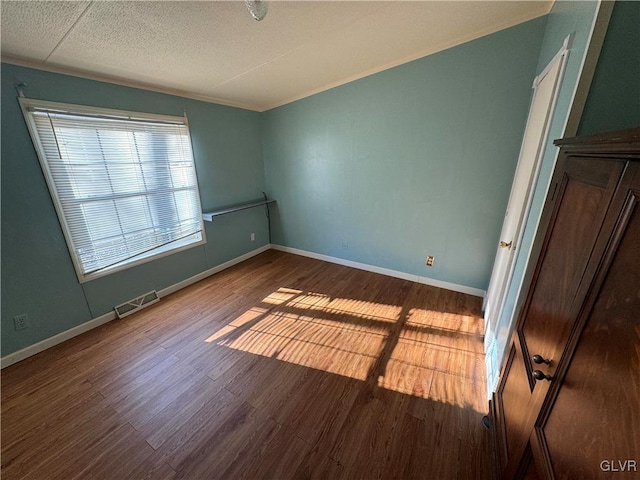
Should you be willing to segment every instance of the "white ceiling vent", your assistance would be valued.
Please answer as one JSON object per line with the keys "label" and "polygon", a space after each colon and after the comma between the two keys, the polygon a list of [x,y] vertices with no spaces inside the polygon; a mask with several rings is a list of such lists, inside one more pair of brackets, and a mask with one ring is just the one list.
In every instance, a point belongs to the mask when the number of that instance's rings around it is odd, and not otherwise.
{"label": "white ceiling vent", "polygon": [[154,303],[158,302],[160,299],[156,291],[154,289],[153,291],[131,300],[115,307],[115,311],[118,318],[122,318],[131,314]]}

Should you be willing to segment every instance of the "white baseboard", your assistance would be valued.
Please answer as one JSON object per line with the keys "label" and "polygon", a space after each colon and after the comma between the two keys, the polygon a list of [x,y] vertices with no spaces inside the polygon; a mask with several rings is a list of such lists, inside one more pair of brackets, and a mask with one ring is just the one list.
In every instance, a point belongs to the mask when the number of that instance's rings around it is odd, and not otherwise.
{"label": "white baseboard", "polygon": [[[273,249],[329,262],[407,280],[432,286],[469,294],[475,296],[483,297],[486,292],[480,289],[438,280],[352,261],[274,244],[268,244],[259,248],[163,289],[158,291],[160,298],[167,296],[179,290],[244,261],[268,250]],[[51,337],[0,358],[0,368],[4,368],[16,363],[72,338],[111,321],[116,318],[115,312],[109,312]]]}
{"label": "white baseboard", "polygon": [[90,330],[98,327],[115,319],[116,317],[115,311],[100,316],[48,338],[3,357],[0,360],[0,368],[3,369],[36,354]]}
{"label": "white baseboard", "polygon": [[268,250],[272,248],[270,244],[265,245],[217,266],[202,272],[198,274],[159,291],[158,294],[161,298],[193,284],[210,276],[244,261]]}
{"label": "white baseboard", "polygon": [[277,250],[333,263],[358,269],[372,272],[415,282],[454,291],[468,294],[473,296],[482,297],[486,296],[486,291],[481,289],[457,284],[412,274],[384,268],[362,263],[316,253],[275,244],[271,244],[271,248]]}
{"label": "white baseboard", "polygon": [[[0,370],[36,354],[97,327],[116,319],[115,311],[100,316],[60,333],[34,344],[0,358]],[[160,298],[164,297],[223,270],[233,266],[261,253],[270,249],[272,245],[268,244],[203,272],[163,289],[157,292]]]}

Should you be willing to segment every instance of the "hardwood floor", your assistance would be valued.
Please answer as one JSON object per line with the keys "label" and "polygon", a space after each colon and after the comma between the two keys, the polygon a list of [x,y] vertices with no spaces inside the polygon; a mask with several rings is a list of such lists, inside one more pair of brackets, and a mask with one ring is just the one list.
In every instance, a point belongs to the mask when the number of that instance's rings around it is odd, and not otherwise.
{"label": "hardwood floor", "polygon": [[479,298],[271,250],[182,290],[129,317],[106,324],[2,371],[1,451],[2,479],[254,479],[473,479],[490,478],[489,433],[480,425],[487,408],[482,347],[483,331]]}

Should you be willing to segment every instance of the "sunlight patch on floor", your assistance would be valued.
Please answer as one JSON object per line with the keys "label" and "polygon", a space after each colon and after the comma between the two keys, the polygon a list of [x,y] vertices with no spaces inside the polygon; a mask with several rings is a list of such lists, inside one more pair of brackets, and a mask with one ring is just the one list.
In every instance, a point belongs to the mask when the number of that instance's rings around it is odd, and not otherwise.
{"label": "sunlight patch on floor", "polygon": [[482,411],[486,409],[484,394],[484,369],[482,339],[483,320],[478,316],[416,308],[404,309],[400,306],[343,298],[337,298],[315,292],[308,292],[287,288],[280,288],[262,300],[262,306],[251,308],[208,337],[206,342],[364,381],[372,381],[379,387],[407,394]]}

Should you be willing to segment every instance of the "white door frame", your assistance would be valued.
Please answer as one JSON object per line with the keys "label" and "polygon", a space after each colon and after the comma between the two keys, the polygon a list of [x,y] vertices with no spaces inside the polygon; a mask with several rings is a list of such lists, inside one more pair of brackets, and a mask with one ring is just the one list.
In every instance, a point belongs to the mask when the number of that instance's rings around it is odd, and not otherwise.
{"label": "white door frame", "polygon": [[[526,125],[511,193],[500,238],[502,246],[498,247],[491,278],[483,306],[485,310],[485,352],[489,353],[494,347],[497,326],[505,305],[506,296],[512,281],[515,265],[515,252],[521,243],[524,232],[524,225],[529,214],[544,152],[544,148],[547,142],[554,110],[556,104],[565,70],[571,41],[571,35],[565,39],[562,47],[545,68],[534,80],[533,85],[534,91]],[[524,201],[521,205],[517,199],[522,196],[521,185],[517,185],[518,171],[528,166],[524,157],[524,149],[527,132],[531,129],[533,107],[536,99],[537,88],[551,70],[557,65],[560,61],[556,78],[552,88],[551,95],[547,102],[543,127],[535,148],[535,156],[531,172],[525,187]],[[516,227],[511,238],[501,238],[505,233],[508,213],[516,216]],[[508,249],[509,254],[506,258],[502,255],[504,247]]]}

